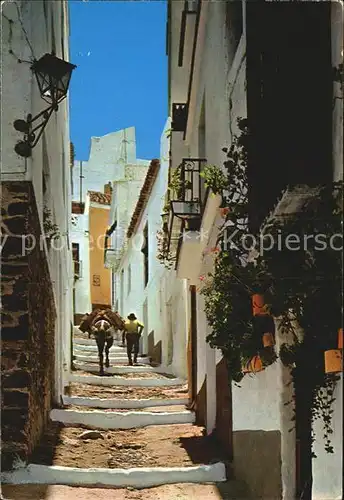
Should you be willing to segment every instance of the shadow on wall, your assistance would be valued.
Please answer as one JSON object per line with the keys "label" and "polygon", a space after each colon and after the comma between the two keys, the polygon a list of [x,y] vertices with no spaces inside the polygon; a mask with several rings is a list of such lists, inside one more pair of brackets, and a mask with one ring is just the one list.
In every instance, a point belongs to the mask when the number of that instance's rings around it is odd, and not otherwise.
{"label": "shadow on wall", "polygon": [[282,496],[281,457],[281,435],[279,431],[262,431],[245,430],[233,432],[233,447],[234,453],[233,470],[235,479],[244,483],[247,487],[248,498],[256,500],[260,499],[265,500],[280,500]]}
{"label": "shadow on wall", "polygon": [[148,355],[151,359],[151,362],[158,364],[161,364],[162,360],[162,343],[160,339],[157,344],[155,344],[154,335],[154,330],[153,330],[149,333],[148,338]]}
{"label": "shadow on wall", "polygon": [[33,249],[23,251],[22,235],[33,235],[36,242],[40,241],[41,231],[33,187],[30,182],[3,182],[2,187],[2,221],[4,232],[8,237],[2,249],[2,278],[3,284],[1,292],[2,314],[1,322],[2,348],[2,377],[1,381],[2,397],[1,421],[2,427],[2,470],[10,469],[16,456],[26,461],[39,440],[48,420],[54,391],[55,343],[55,323],[56,313],[47,260],[44,250],[40,249],[40,244],[36,244]]}

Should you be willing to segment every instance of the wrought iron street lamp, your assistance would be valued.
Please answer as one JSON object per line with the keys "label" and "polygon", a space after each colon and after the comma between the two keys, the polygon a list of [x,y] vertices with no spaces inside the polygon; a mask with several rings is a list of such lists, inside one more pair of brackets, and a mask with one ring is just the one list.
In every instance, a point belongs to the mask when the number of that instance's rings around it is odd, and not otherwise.
{"label": "wrought iron street lamp", "polygon": [[[59,58],[52,54],[46,54],[32,64],[31,69],[34,72],[42,99],[49,103],[48,107],[34,117],[30,113],[25,120],[15,120],[14,125],[15,129],[25,134],[24,140],[18,142],[14,148],[17,154],[23,157],[30,157],[32,149],[38,142],[53,112],[58,110],[58,105],[67,95],[69,85],[72,73],[76,66]],[[41,117],[40,123],[34,127],[33,124]]]}
{"label": "wrought iron street lamp", "polygon": [[183,227],[186,226],[188,230],[194,231],[199,229],[201,221],[201,206],[199,201],[180,201],[172,200],[171,205],[172,219],[174,216],[183,221]]}
{"label": "wrought iron street lamp", "polygon": [[191,219],[199,219],[201,214],[200,205],[200,201],[180,201],[173,200],[171,203],[171,208],[174,216],[178,217],[178,218],[186,220]]}

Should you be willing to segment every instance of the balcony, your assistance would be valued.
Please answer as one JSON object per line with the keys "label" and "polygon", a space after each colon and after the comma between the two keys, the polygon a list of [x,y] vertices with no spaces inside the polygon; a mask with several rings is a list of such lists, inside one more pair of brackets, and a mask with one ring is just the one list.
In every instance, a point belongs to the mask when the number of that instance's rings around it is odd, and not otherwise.
{"label": "balcony", "polygon": [[172,106],[172,122],[171,124],[172,132],[185,132],[186,128],[188,108],[186,103],[173,103]]}
{"label": "balcony", "polygon": [[184,158],[177,170],[177,182],[174,188],[173,199],[170,200],[170,205],[168,227],[168,253],[176,255],[176,265],[178,277],[183,278],[191,278],[196,271],[194,269],[195,258],[200,246],[200,231],[202,218],[208,192],[204,185],[204,181],[200,175],[206,160],[198,158]]}

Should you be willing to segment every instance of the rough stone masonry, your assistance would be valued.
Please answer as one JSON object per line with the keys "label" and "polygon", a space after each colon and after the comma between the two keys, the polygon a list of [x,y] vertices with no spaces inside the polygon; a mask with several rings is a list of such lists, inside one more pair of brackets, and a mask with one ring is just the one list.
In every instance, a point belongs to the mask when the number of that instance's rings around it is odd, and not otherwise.
{"label": "rough stone masonry", "polygon": [[1,411],[2,435],[2,470],[10,468],[17,456],[26,462],[44,429],[51,408],[54,383],[54,343],[56,314],[51,283],[46,256],[38,243],[32,251],[23,252],[22,244],[23,236],[32,234],[38,242],[41,236],[41,231],[33,188],[31,182],[3,182],[1,186],[1,237],[2,241],[1,262],[1,303],[2,309],[1,324],[2,350],[1,363],[2,376],[1,381],[2,402]]}

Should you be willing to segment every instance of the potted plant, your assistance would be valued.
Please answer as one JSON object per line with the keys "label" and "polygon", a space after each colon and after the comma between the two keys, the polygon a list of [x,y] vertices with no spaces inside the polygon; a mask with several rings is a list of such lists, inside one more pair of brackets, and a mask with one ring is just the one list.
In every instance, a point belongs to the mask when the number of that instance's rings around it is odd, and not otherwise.
{"label": "potted plant", "polygon": [[261,371],[264,369],[262,360],[261,359],[259,355],[254,355],[248,362],[244,362],[242,366],[242,372],[245,373],[256,373]]}
{"label": "potted plant", "polygon": [[264,333],[262,339],[263,344],[264,348],[266,347],[270,347],[274,345],[275,344],[274,337],[272,333]]}
{"label": "potted plant", "polygon": [[269,315],[269,312],[268,307],[265,303],[264,295],[260,294],[253,294],[252,297],[252,302],[253,316],[264,316]]}
{"label": "potted plant", "polygon": [[343,371],[343,366],[342,349],[331,349],[333,350],[328,350],[324,352],[325,369],[325,373],[329,374],[330,373],[339,373]]}

